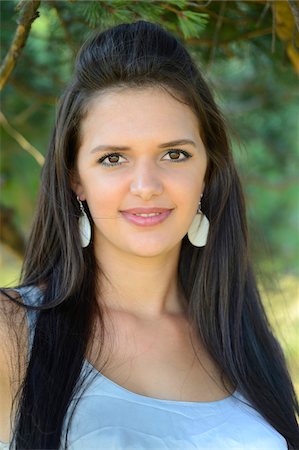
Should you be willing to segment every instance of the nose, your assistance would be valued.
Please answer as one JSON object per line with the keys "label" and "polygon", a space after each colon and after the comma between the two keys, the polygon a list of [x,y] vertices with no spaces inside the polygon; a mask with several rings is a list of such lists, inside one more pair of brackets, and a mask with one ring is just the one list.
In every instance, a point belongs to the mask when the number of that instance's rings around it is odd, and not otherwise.
{"label": "nose", "polygon": [[135,169],[132,179],[130,187],[130,191],[133,195],[140,196],[144,200],[150,200],[152,196],[156,196],[160,195],[163,191],[163,186],[162,182],[161,177],[158,170],[154,165],[149,162],[144,161],[138,165]]}

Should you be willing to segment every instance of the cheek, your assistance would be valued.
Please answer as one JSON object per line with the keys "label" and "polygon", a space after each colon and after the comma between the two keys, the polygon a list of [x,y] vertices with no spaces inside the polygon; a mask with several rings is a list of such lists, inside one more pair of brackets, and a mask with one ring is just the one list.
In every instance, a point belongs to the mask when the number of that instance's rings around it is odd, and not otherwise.
{"label": "cheek", "polygon": [[109,213],[109,211],[115,211],[115,209],[119,209],[121,200],[123,199],[126,191],[123,181],[119,181],[110,177],[106,177],[102,175],[95,174],[90,176],[87,182],[83,185],[84,191],[91,215],[97,217],[100,212],[105,213]]}
{"label": "cheek", "polygon": [[199,203],[201,192],[202,194],[204,183],[204,175],[205,173],[203,169],[199,170],[193,170],[183,174],[177,174],[170,179],[170,183],[175,184],[177,193],[186,199],[187,198],[190,200],[186,203],[192,203],[192,201],[198,201]]}

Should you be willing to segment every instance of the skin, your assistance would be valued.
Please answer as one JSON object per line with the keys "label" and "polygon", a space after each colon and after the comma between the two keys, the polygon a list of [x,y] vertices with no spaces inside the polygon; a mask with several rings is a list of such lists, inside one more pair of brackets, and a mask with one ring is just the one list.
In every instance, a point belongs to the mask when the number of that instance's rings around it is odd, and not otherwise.
{"label": "skin", "polygon": [[[81,144],[78,152],[75,176],[73,180],[73,189],[82,201],[86,200],[93,219],[96,258],[111,282],[103,281],[102,291],[106,306],[124,310],[141,317],[157,317],[163,314],[181,312],[183,308],[183,299],[177,279],[177,271],[181,242],[195,215],[204,187],[204,179],[207,166],[207,154],[200,135],[198,119],[188,106],[178,101],[162,89],[156,88],[135,89],[127,88],[103,93],[92,100],[88,112],[81,125]],[[173,209],[171,215],[163,222],[154,226],[143,228],[128,222],[119,211],[136,207],[161,207]],[[99,160],[112,150],[97,148],[104,145],[125,146],[131,149],[118,152],[122,155],[104,160],[109,166],[101,165]],[[196,145],[186,144],[159,149],[161,144],[180,139],[190,139]],[[190,159],[176,150],[188,151]],[[112,162],[120,162],[117,166],[110,167]],[[170,159],[179,158],[180,162]]]}

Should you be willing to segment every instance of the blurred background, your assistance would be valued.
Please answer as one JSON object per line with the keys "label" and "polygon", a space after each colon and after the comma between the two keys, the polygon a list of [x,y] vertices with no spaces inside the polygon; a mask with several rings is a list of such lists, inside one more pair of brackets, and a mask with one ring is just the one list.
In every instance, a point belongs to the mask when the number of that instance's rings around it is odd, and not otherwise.
{"label": "blurred background", "polygon": [[297,1],[253,1],[187,1],[183,0],[163,1],[125,1],[121,0],[101,1],[11,1],[1,1],[1,64],[0,81],[2,89],[0,122],[1,126],[0,219],[0,286],[12,286],[17,284],[23,256],[38,193],[40,173],[54,120],[57,100],[71,76],[74,58],[79,47],[94,29],[104,29],[115,24],[143,19],[158,23],[177,35],[190,51],[213,89],[230,128],[233,150],[244,186],[247,203],[251,253],[264,303],[274,330],[284,349],[297,392],[299,393],[299,207],[298,147],[299,139],[299,92],[298,85],[299,63],[299,5]]}

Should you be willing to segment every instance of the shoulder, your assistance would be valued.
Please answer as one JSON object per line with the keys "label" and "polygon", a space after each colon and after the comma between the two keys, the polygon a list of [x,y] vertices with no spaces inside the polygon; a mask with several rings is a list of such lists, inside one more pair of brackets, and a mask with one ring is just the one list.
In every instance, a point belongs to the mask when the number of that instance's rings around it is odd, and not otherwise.
{"label": "shoulder", "polygon": [[12,363],[13,370],[15,361],[20,368],[20,363],[23,356],[25,361],[28,356],[28,346],[32,332],[31,326],[33,326],[36,315],[36,309],[28,307],[37,306],[41,304],[43,296],[41,289],[34,286],[28,286],[15,289],[0,289],[0,377],[2,372],[8,369],[5,363],[5,359]]}
{"label": "shoulder", "polygon": [[[27,308],[31,306],[37,306],[41,304],[42,292],[38,287],[31,286],[14,289],[0,289],[0,353],[3,357],[4,352],[5,353],[12,357],[14,352],[18,348],[22,348],[22,354],[26,354],[25,350],[28,345],[28,337],[29,327],[32,316],[36,315],[36,310]],[[17,353],[15,357],[20,357]]]}
{"label": "shoulder", "polygon": [[0,352],[9,352],[10,346],[13,342],[14,338],[22,338],[23,332],[27,332],[26,311],[24,298],[20,290],[4,289],[0,289]]}
{"label": "shoulder", "polygon": [[8,289],[0,289],[0,337],[1,335],[0,344],[0,352],[2,348],[7,346],[4,343],[8,344],[7,340],[3,339],[6,337],[8,338],[15,328],[19,328],[24,321],[25,311],[23,298],[20,292],[16,290]]}
{"label": "shoulder", "polygon": [[[26,316],[26,311],[24,299],[20,291],[19,290],[5,289],[0,289],[0,358],[2,363],[4,357],[11,357],[16,349],[15,344],[18,342],[23,344],[27,342],[28,334],[28,324]],[[0,363],[0,374],[3,370],[4,365]]]}
{"label": "shoulder", "polygon": [[[28,328],[26,320],[26,312],[23,306],[23,299],[20,293],[14,290],[1,289],[0,292],[0,397],[1,401],[0,416],[0,441],[5,442],[9,439],[10,429],[10,421],[12,409],[12,402],[25,372],[26,357],[28,348]],[[23,352],[18,351],[21,347]]]}

